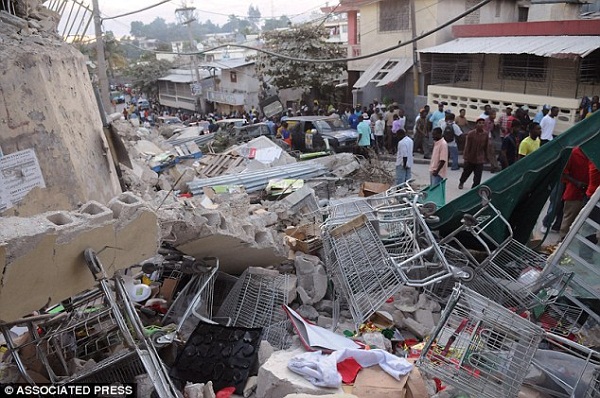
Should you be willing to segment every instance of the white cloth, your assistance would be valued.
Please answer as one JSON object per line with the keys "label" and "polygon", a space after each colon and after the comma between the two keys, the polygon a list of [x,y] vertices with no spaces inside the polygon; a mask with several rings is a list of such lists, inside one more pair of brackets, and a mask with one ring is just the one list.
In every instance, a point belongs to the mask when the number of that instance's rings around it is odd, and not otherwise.
{"label": "white cloth", "polygon": [[375,122],[374,135],[377,136],[382,136],[384,135],[385,127],[385,121],[383,120],[378,120]]}
{"label": "white cloth", "polygon": [[303,353],[292,358],[288,363],[288,368],[292,371],[301,375],[315,386],[335,388],[340,386],[342,382],[341,376],[337,370],[337,363],[349,358],[353,358],[363,367],[369,367],[378,364],[387,373],[398,380],[403,376],[409,373],[413,367],[406,359],[397,357],[381,349],[366,350],[356,349],[346,349],[333,352],[331,355],[323,355],[320,351]]}
{"label": "white cloth", "polygon": [[333,355],[323,355],[321,351],[308,352],[292,357],[288,363],[288,367],[291,371],[300,375],[316,386],[333,388],[341,386],[342,378],[337,369],[336,357]]}
{"label": "white cloth", "polygon": [[369,367],[378,364],[387,373],[398,380],[403,376],[409,373],[413,367],[407,360],[393,355],[384,350],[378,349],[367,350],[355,349],[343,349],[345,350],[335,351],[332,355],[336,355],[336,362],[340,362],[348,358],[352,357],[363,367]]}

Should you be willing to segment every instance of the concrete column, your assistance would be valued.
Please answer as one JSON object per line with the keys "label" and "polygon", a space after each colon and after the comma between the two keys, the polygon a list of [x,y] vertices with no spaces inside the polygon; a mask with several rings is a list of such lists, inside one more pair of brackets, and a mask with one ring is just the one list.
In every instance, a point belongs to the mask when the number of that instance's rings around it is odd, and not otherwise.
{"label": "concrete column", "polygon": [[358,44],[358,24],[357,11],[353,10],[348,12],[348,45],[354,45]]}

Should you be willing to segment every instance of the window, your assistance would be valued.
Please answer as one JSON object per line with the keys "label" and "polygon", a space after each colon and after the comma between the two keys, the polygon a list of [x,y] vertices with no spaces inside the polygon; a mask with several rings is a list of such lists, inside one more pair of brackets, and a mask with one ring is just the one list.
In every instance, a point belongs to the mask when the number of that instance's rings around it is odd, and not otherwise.
{"label": "window", "polygon": [[409,0],[384,0],[379,3],[379,31],[383,32],[405,30],[410,30],[410,11]]}
{"label": "window", "polygon": [[522,80],[543,81],[546,79],[547,67],[547,59],[543,57],[527,54],[523,55],[509,54],[501,55],[499,73],[499,78],[511,80]]}
{"label": "window", "polygon": [[[480,22],[480,12],[481,8],[480,8],[469,14],[464,18],[465,24],[479,24]],[[475,6],[480,3],[480,0],[467,0],[465,4],[465,10],[467,10]]]}
{"label": "window", "polygon": [[473,58],[471,56],[462,54],[432,54],[431,63],[423,62],[423,72],[431,74],[431,84],[453,84],[459,82],[467,82],[471,80],[471,74]]}
{"label": "window", "polygon": [[600,84],[600,50],[597,50],[592,53],[586,57],[581,60],[579,72],[580,76],[580,82],[586,84]]}
{"label": "window", "polygon": [[528,20],[528,16],[529,8],[527,7],[518,7],[518,22],[527,22]]}
{"label": "window", "polygon": [[231,71],[230,74],[230,79],[231,83],[237,83],[237,73],[235,71]]}

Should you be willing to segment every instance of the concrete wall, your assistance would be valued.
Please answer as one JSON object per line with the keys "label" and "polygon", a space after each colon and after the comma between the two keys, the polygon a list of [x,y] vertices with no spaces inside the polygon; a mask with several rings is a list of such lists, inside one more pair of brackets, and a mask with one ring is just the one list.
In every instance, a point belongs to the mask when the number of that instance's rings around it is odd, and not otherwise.
{"label": "concrete wall", "polygon": [[565,20],[575,20],[579,19],[581,4],[569,4],[564,3],[560,4],[532,4],[529,8],[528,21],[542,21]]}
{"label": "concrete wall", "polygon": [[51,210],[69,210],[86,201],[93,200],[105,203],[121,191],[103,130],[100,116],[83,55],[71,46],[56,39],[36,36],[27,36],[5,36],[0,39],[0,139],[0,145],[5,154],[31,148],[36,152],[47,188],[43,190],[44,200],[38,202],[38,206],[21,212],[13,208],[2,215],[17,214],[25,216]]}

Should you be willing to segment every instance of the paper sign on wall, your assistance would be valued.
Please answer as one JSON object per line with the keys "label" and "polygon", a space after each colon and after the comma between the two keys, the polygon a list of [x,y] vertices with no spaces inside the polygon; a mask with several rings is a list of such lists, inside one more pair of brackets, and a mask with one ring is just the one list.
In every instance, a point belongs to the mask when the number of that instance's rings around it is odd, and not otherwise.
{"label": "paper sign on wall", "polygon": [[45,188],[45,182],[35,153],[33,149],[27,149],[0,157],[0,212],[12,207],[18,203],[29,191],[35,187]]}

